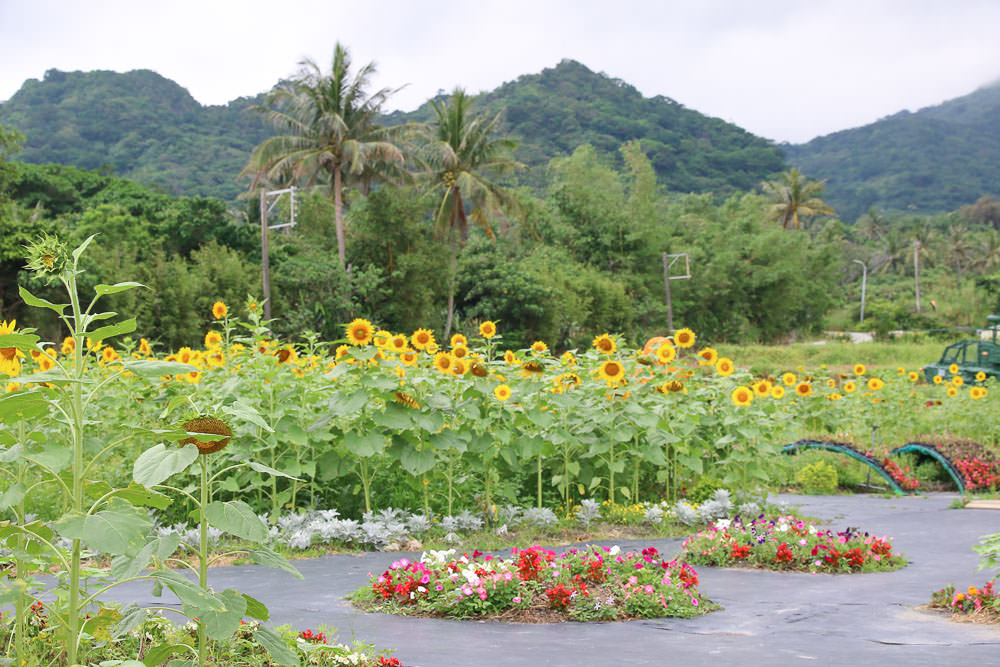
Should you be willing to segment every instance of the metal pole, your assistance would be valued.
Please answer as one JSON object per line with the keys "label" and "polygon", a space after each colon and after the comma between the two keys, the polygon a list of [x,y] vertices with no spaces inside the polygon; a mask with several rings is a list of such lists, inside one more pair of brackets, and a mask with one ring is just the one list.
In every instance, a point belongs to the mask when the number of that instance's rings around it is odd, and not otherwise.
{"label": "metal pole", "polygon": [[674,330],[672,311],[672,306],[670,286],[669,266],[667,253],[663,253],[662,258],[664,269],[665,291],[668,313],[668,329],[672,334]]}
{"label": "metal pole", "polygon": [[921,313],[920,297],[919,274],[919,266],[918,255],[921,245],[920,241],[914,241],[914,260],[915,282],[916,304],[916,312]]}
{"label": "metal pole", "polygon": [[262,277],[264,308],[264,315],[265,319],[271,319],[270,279],[269,262],[269,231],[266,218],[267,214],[266,195],[263,189],[260,194],[261,239],[262,247]]}
{"label": "metal pole", "polygon": [[867,266],[863,261],[855,259],[854,262],[862,265],[863,269],[863,276],[861,294],[860,317],[859,321],[863,323],[864,319],[866,288]]}

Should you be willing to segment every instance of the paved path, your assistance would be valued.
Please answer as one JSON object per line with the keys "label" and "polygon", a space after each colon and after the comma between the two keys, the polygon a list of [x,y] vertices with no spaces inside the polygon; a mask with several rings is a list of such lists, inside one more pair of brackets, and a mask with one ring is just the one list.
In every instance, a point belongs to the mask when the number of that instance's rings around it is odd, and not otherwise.
{"label": "paved path", "polygon": [[[895,537],[895,545],[912,563],[898,572],[857,575],[817,575],[698,567],[701,591],[725,609],[694,619],[671,619],[615,623],[526,625],[410,618],[358,612],[345,603],[342,596],[366,583],[368,572],[380,572],[402,554],[373,553],[331,556],[296,563],[305,576],[303,583],[284,573],[253,565],[211,569],[210,584],[217,589],[233,587],[266,602],[276,624],[292,623],[297,628],[314,628],[325,623],[337,627],[340,642],[355,638],[398,650],[394,654],[410,667],[562,665],[741,665],[811,664],[830,665],[1000,665],[1000,630],[992,626],[952,623],[939,614],[913,608],[927,602],[931,592],[953,582],[958,588],[982,584],[988,576],[976,572],[977,556],[970,548],[982,534],[1000,531],[1000,512],[947,509],[954,495],[936,494],[922,497],[889,498],[865,496],[780,496],[782,500],[798,505],[806,514],[831,520],[836,530],[850,526]],[[118,592],[120,600],[154,604],[147,585]],[[681,540],[652,540],[621,545],[655,546],[665,553],[678,553]]]}

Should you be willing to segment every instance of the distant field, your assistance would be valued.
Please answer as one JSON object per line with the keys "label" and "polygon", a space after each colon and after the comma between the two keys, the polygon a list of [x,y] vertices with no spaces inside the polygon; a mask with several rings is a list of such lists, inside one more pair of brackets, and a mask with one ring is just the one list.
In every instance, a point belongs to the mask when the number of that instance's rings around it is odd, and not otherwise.
{"label": "distant field", "polygon": [[770,373],[796,369],[799,365],[813,370],[825,365],[831,370],[840,371],[847,370],[858,362],[874,369],[896,370],[900,365],[908,370],[916,370],[925,365],[938,360],[946,343],[938,342],[918,342],[912,343],[896,342],[846,343],[833,342],[821,345],[802,343],[776,346],[758,345],[735,345],[721,344],[717,346],[720,355],[730,357],[738,366],[750,368],[753,372]]}

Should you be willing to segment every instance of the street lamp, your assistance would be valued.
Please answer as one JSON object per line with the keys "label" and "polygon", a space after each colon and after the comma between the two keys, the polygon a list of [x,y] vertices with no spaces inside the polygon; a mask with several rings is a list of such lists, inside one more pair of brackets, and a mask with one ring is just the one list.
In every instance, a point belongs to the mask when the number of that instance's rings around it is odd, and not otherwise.
{"label": "street lamp", "polygon": [[867,265],[862,261],[856,259],[852,261],[863,266],[863,274],[861,295],[860,322],[864,321],[865,298],[866,290]]}

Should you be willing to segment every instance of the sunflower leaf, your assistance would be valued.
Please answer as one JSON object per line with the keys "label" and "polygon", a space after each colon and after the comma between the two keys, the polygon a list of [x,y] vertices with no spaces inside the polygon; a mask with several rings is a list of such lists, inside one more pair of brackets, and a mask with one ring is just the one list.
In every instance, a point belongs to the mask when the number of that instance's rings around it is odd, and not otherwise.
{"label": "sunflower leaf", "polygon": [[192,365],[183,363],[151,360],[136,360],[123,363],[125,369],[139,376],[146,377],[160,377],[172,375],[181,375],[200,370]]}
{"label": "sunflower leaf", "polygon": [[95,286],[96,295],[100,296],[122,292],[131,289],[139,287],[147,287],[139,282],[121,282],[113,285],[99,284]]}
{"label": "sunflower leaf", "polygon": [[19,285],[19,294],[24,302],[28,305],[35,307],[46,308],[52,310],[61,315],[64,309],[71,304],[55,304],[44,299],[33,295],[23,287]]}
{"label": "sunflower leaf", "polygon": [[298,657],[288,646],[284,639],[272,630],[262,625],[255,631],[254,638],[268,653],[275,662],[281,665],[296,667],[300,664]]}
{"label": "sunflower leaf", "polygon": [[269,532],[267,527],[261,520],[250,506],[242,501],[234,500],[225,502],[215,501],[207,504],[204,508],[204,514],[211,526],[246,540],[259,543],[265,541],[268,537]]}
{"label": "sunflower leaf", "polygon": [[0,348],[16,348],[23,351],[28,351],[35,350],[39,337],[31,334],[15,333],[9,333],[5,334],[0,334]]}
{"label": "sunflower leaf", "polygon": [[134,332],[137,327],[136,318],[132,318],[107,326],[89,332],[89,337],[95,341],[102,341],[122,334]]}
{"label": "sunflower leaf", "polygon": [[178,448],[172,447],[168,449],[163,443],[159,443],[142,453],[136,460],[133,467],[133,480],[137,483],[148,488],[152,487],[163,482],[173,475],[185,470],[198,458],[199,452],[198,447],[187,445]]}

